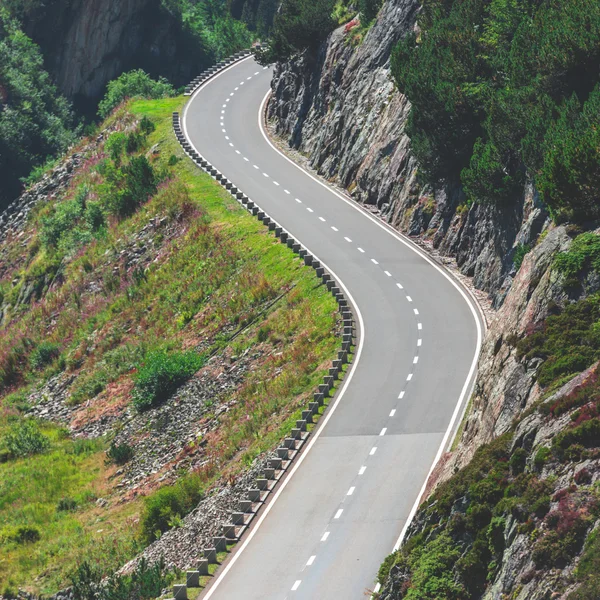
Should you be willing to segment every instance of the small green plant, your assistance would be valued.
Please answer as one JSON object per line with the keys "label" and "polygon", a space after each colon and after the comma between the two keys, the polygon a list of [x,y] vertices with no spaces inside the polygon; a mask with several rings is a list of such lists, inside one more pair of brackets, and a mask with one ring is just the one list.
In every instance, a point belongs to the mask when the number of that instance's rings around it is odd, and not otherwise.
{"label": "small green plant", "polygon": [[106,453],[107,457],[107,462],[110,464],[122,465],[128,462],[134,456],[134,451],[132,447],[126,443],[118,444],[117,445],[114,441],[110,446]]}
{"label": "small green plant", "polygon": [[30,365],[32,369],[38,370],[43,368],[54,361],[60,354],[60,348],[59,344],[45,341],[40,343],[32,352],[29,359]]}
{"label": "small green plant", "polygon": [[541,446],[537,451],[534,458],[534,464],[537,469],[541,469],[551,456],[552,452],[549,447]]}
{"label": "small green plant", "polygon": [[526,255],[528,254],[532,247],[528,244],[520,244],[516,247],[513,259],[513,263],[516,271],[518,271],[520,268]]}
{"label": "small green plant", "polygon": [[11,456],[15,458],[19,458],[31,455],[43,453],[49,448],[50,444],[49,439],[40,431],[36,421],[29,419],[20,422],[13,426],[11,428],[4,438],[4,443]]}
{"label": "small green plant", "polygon": [[197,505],[204,496],[204,491],[200,479],[197,475],[191,475],[180,479],[175,485],[162,487],[152,495],[146,498],[141,523],[143,536],[146,542],[150,543],[159,537],[163,533],[175,525],[180,524],[182,519]]}
{"label": "small green plant", "polygon": [[57,511],[62,512],[67,512],[76,510],[77,506],[77,501],[72,498],[66,497],[60,499],[57,504]]}
{"label": "small green plant", "polygon": [[144,115],[140,122],[140,130],[144,136],[150,135],[150,134],[155,131],[156,127],[154,123],[151,119]]}
{"label": "small green plant", "polygon": [[203,356],[194,351],[180,352],[170,352],[166,350],[159,350],[148,353],[136,376],[133,402],[138,411],[144,411],[163,402],[182,384],[204,365],[205,360]]}
{"label": "small green plant", "polygon": [[28,544],[38,542],[41,538],[40,531],[35,527],[23,525],[13,529],[5,530],[0,537],[1,539],[18,544]]}

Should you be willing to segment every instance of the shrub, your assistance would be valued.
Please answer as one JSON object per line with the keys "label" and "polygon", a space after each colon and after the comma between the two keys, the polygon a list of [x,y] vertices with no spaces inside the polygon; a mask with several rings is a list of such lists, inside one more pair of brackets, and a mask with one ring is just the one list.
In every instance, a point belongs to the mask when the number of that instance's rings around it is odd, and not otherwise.
{"label": "shrub", "polygon": [[4,540],[8,542],[19,544],[24,544],[35,543],[41,539],[40,531],[35,527],[22,525],[14,528],[10,528],[3,531],[0,540]]}
{"label": "shrub", "polygon": [[171,352],[164,350],[155,350],[147,355],[135,378],[134,405],[140,411],[144,411],[165,401],[177,388],[202,367],[205,361],[204,357],[193,351],[181,352]]}
{"label": "shrub", "polygon": [[110,446],[106,453],[107,457],[107,462],[118,465],[122,465],[128,462],[134,455],[134,451],[132,447],[126,443],[118,444],[117,445],[114,441]]}
{"label": "shrub", "polygon": [[258,54],[259,61],[263,64],[287,60],[292,56],[307,50],[315,52],[319,45],[335,27],[336,23],[332,16],[335,3],[334,0],[286,0],[281,6],[274,19],[271,41],[269,47],[263,52]]}
{"label": "shrub", "polygon": [[5,445],[11,456],[16,458],[23,457],[44,452],[49,448],[50,444],[48,439],[39,429],[35,421],[29,419],[19,423],[11,428],[5,436],[4,441]]}
{"label": "shrub", "polygon": [[112,209],[114,213],[122,217],[129,216],[143,203],[151,196],[155,193],[157,186],[157,178],[153,168],[145,156],[138,156],[131,159],[130,163],[122,169],[125,177],[125,181],[124,188],[119,191],[112,200]]}
{"label": "shrub", "polygon": [[382,5],[382,0],[358,0],[358,8],[362,22],[366,24],[372,21],[377,15]]}
{"label": "shrub", "polygon": [[562,431],[555,436],[552,442],[552,448],[554,453],[560,458],[564,457],[566,452],[571,446],[580,445],[586,448],[595,447],[600,445],[600,419],[596,418],[584,422],[578,426]]}
{"label": "shrub", "polygon": [[528,254],[532,247],[528,244],[520,244],[516,247],[513,259],[513,263],[516,271],[518,271],[520,268],[526,255]]}
{"label": "shrub", "polygon": [[154,123],[151,119],[145,116],[141,119],[139,127],[143,135],[149,135],[155,131],[156,127]]}
{"label": "shrub", "polygon": [[517,448],[511,456],[510,461],[510,465],[514,475],[516,475],[523,472],[526,466],[527,452],[522,448]]}
{"label": "shrub", "polygon": [[58,344],[50,342],[42,342],[30,353],[29,361],[31,368],[37,370],[46,366],[55,360],[60,355],[60,347]]}
{"label": "shrub", "polygon": [[62,512],[74,511],[77,507],[77,501],[72,498],[65,497],[60,499],[57,504],[57,511]]}
{"label": "shrub", "polygon": [[162,487],[152,495],[145,499],[143,514],[141,520],[142,533],[146,542],[150,543],[156,539],[164,532],[171,528],[173,523],[183,518],[200,502],[204,495],[204,491],[200,479],[197,475],[190,475],[179,480],[175,485]]}
{"label": "shrub", "polygon": [[600,274],[600,236],[594,233],[587,232],[577,236],[573,241],[570,247],[567,251],[558,253],[554,260],[553,267],[565,277],[565,285],[570,288],[578,283],[578,279],[584,270],[591,270]]}
{"label": "shrub", "polygon": [[574,476],[574,481],[579,485],[589,484],[592,480],[592,476],[590,472],[587,468],[583,468],[577,472]]}
{"label": "shrub", "polygon": [[147,73],[140,69],[137,69],[123,74],[108,84],[106,94],[99,104],[98,115],[105,119],[110,112],[124,100],[128,98],[140,97],[150,99],[166,98],[175,95],[175,91],[172,85],[165,79],[153,80]]}

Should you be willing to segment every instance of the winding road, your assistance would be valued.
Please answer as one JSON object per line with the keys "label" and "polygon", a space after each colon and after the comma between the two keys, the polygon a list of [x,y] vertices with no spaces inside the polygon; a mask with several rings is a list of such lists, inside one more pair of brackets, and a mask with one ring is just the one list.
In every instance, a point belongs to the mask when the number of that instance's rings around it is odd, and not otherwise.
{"label": "winding road", "polygon": [[272,69],[261,67],[250,57],[229,67],[195,91],[183,114],[183,129],[194,148],[322,261],[339,283],[353,305],[360,333],[353,366],[309,443],[253,525],[202,597],[218,600],[359,599],[374,588],[377,571],[384,557],[397,545],[413,515],[429,471],[448,444],[473,383],[483,327],[480,315],[468,293],[446,272],[401,235],[293,163],[272,145],[265,133],[261,117],[270,87]]}

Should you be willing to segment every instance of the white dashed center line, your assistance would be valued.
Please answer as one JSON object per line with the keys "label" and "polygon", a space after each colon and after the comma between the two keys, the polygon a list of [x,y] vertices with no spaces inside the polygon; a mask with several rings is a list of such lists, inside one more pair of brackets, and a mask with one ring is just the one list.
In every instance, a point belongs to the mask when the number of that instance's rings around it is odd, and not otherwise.
{"label": "white dashed center line", "polygon": [[254,168],[258,170],[259,170],[259,167],[257,165],[253,165]]}
{"label": "white dashed center line", "polygon": [[372,262],[376,265],[378,265],[379,264],[377,260],[375,259],[371,259]]}
{"label": "white dashed center line", "polygon": [[301,583],[301,580],[297,580],[293,585],[291,589],[292,591],[296,591],[299,587]]}
{"label": "white dashed center line", "polygon": [[279,186],[281,185],[276,181],[273,181],[274,185]]}
{"label": "white dashed center line", "polygon": [[417,355],[415,358],[414,356],[413,363],[413,364],[417,364],[419,359],[419,358]]}
{"label": "white dashed center line", "polygon": [[384,436],[387,430],[387,428],[383,428],[380,433],[379,436]]}
{"label": "white dashed center line", "polygon": [[307,211],[308,211],[312,213],[314,212],[313,209],[312,209],[308,207],[307,206]]}
{"label": "white dashed center line", "polygon": [[371,456],[375,454],[377,450],[377,447],[373,447],[370,451],[370,454]]}
{"label": "white dashed center line", "polygon": [[420,347],[422,344],[422,339],[418,339],[417,343],[417,347],[418,346]]}
{"label": "white dashed center line", "polygon": [[417,315],[419,315],[419,313],[418,309],[415,308],[414,310],[414,314]]}
{"label": "white dashed center line", "polygon": [[321,539],[321,542],[325,542],[328,538],[330,534],[330,532],[328,531],[324,533]]}
{"label": "white dashed center line", "polygon": [[319,217],[319,221],[320,220],[323,222],[327,221],[322,217]]}
{"label": "white dashed center line", "polygon": [[363,253],[366,251],[360,247],[358,247],[358,250],[362,253]]}
{"label": "white dashed center line", "polygon": [[407,377],[407,381],[410,381],[412,379],[413,375],[414,374],[409,374]]}
{"label": "white dashed center line", "polygon": [[263,176],[267,178],[269,178],[269,175],[268,174],[263,172]]}
{"label": "white dashed center line", "polygon": [[302,203],[302,201],[300,199],[296,198],[295,197],[295,201],[298,203]]}
{"label": "white dashed center line", "polygon": [[290,193],[291,192],[286,189],[284,189],[284,192],[289,195]]}
{"label": "white dashed center line", "polygon": [[383,272],[389,277],[391,277],[392,276],[390,272],[386,270],[386,271]]}
{"label": "white dashed center line", "polygon": [[418,325],[417,325],[419,330],[422,330],[422,323],[418,323]]}
{"label": "white dashed center line", "polygon": [[366,470],[367,467],[365,466],[361,466],[361,467],[358,473],[359,475],[363,475]]}
{"label": "white dashed center line", "polygon": [[398,397],[400,399],[402,399],[404,397],[405,393],[405,391],[401,391]]}
{"label": "white dashed center line", "polygon": [[406,298],[408,302],[412,302],[412,298],[411,297],[407,295]]}
{"label": "white dashed center line", "polygon": [[334,517],[334,519],[339,519],[341,516],[343,512],[343,509],[339,508]]}
{"label": "white dashed center line", "polygon": [[392,409],[389,416],[392,417],[394,417],[396,412],[396,409]]}
{"label": "white dashed center line", "polygon": [[403,289],[403,286],[399,283],[396,284],[399,289]]}
{"label": "white dashed center line", "polygon": [[331,229],[336,232],[340,231],[334,226],[331,226]]}
{"label": "white dashed center line", "polygon": [[249,159],[247,157],[243,157],[244,161],[249,162]]}
{"label": "white dashed center line", "polygon": [[347,493],[347,497],[348,496],[354,495],[353,494],[355,490],[355,486],[351,486],[353,487],[350,487]]}
{"label": "white dashed center line", "polygon": [[313,554],[308,560],[306,564],[306,566],[311,566],[314,562],[316,558],[315,554],[314,556]]}
{"label": "white dashed center line", "polygon": [[353,241],[348,237],[344,237],[344,238],[347,242],[351,243]]}

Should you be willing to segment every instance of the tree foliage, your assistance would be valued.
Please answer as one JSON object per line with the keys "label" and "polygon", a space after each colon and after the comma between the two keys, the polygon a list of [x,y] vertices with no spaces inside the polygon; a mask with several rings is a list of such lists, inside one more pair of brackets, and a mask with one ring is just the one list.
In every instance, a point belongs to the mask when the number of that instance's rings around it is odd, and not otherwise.
{"label": "tree foliage", "polygon": [[269,48],[259,55],[259,60],[266,64],[277,61],[284,61],[297,54],[306,50],[314,52],[320,44],[335,27],[337,23],[333,19],[332,14],[335,4],[334,0],[285,0],[281,6],[279,12],[275,15]]}
{"label": "tree foliage", "polygon": [[128,98],[139,97],[149,99],[165,98],[174,95],[175,91],[172,85],[165,79],[154,80],[146,73],[142,70],[138,69],[123,74],[108,84],[106,94],[99,104],[98,113],[100,117],[106,118],[110,112],[124,100]]}
{"label": "tree foliage", "polygon": [[34,166],[42,164],[48,157],[61,153],[74,141],[73,117],[69,103],[57,91],[43,65],[43,58],[38,48],[19,28],[16,22],[10,18],[6,10],[0,9],[0,182],[0,204],[2,208],[18,195],[21,185],[18,179],[26,177]]}
{"label": "tree foliage", "polygon": [[527,173],[532,176],[555,218],[583,220],[600,217],[599,107],[600,101],[598,62],[600,58],[600,5],[592,0],[425,0],[420,18],[421,34],[411,34],[397,46],[392,56],[392,71],[399,88],[411,101],[412,109],[408,127],[414,150],[429,178],[433,180],[461,180],[470,201],[505,202],[519,194]]}

